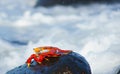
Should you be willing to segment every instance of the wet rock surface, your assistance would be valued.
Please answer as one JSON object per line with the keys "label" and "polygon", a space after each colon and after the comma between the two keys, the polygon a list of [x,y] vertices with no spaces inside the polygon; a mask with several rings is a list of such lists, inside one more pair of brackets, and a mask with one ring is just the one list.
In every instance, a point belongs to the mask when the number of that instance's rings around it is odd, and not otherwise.
{"label": "wet rock surface", "polygon": [[34,61],[32,61],[31,66],[29,69],[26,64],[22,65],[11,70],[6,73],[7,74],[91,74],[91,70],[89,65],[87,61],[86,62],[85,58],[78,54],[74,52],[72,52],[68,54],[63,56],[58,57],[54,57],[48,58],[50,60],[44,60],[44,61],[41,65],[37,63]]}

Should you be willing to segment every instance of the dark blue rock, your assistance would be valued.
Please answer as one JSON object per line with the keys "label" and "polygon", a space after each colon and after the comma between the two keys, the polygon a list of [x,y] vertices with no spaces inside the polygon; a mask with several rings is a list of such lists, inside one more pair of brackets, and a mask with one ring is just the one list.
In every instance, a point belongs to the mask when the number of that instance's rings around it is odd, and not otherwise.
{"label": "dark blue rock", "polygon": [[120,2],[120,0],[37,0],[37,2],[35,6],[35,7],[42,6],[48,6],[61,5],[75,5],[84,4],[97,3],[111,3],[109,4],[113,3],[117,3]]}
{"label": "dark blue rock", "polygon": [[86,62],[85,58],[78,54],[74,52],[72,52],[68,54],[60,57],[53,58],[49,58],[48,57],[49,61],[44,61],[42,64],[42,65],[37,64],[35,61],[33,61],[30,68],[27,68],[27,65],[25,64],[15,68],[16,69],[13,69],[7,72],[6,74],[91,74],[91,70],[89,65],[87,61]]}
{"label": "dark blue rock", "polygon": [[120,70],[116,73],[119,74],[120,74]]}

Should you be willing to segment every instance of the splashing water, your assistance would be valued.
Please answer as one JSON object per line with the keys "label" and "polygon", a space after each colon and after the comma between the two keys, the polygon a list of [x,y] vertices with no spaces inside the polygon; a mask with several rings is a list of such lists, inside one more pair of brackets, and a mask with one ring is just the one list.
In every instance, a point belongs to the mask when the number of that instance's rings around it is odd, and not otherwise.
{"label": "splashing water", "polygon": [[120,5],[118,4],[109,5],[105,4],[100,4],[82,5],[78,7],[75,8],[71,6],[66,7],[62,6],[57,6],[50,8],[48,8],[40,7],[36,9],[31,7],[34,5],[34,2],[26,0],[2,0],[0,4],[0,50],[0,74],[3,74],[9,70],[15,67],[25,63],[26,60],[30,54],[34,52],[31,50],[35,47],[48,45],[55,46],[56,46],[62,49],[69,49],[77,52],[83,55],[87,59],[91,66],[93,74],[114,74],[115,68],[120,65],[120,51],[119,53],[120,47],[120,25],[119,27],[120,23],[119,21],[120,17]]}

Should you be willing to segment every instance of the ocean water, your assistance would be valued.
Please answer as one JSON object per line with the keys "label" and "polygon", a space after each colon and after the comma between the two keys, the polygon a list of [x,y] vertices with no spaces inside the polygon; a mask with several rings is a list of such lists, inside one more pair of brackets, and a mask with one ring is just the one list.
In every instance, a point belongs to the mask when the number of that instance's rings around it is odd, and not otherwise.
{"label": "ocean water", "polygon": [[46,8],[42,7],[36,8],[32,7],[35,5],[35,0],[1,0],[0,5],[0,74],[5,74],[7,71],[25,63],[26,59],[33,53],[33,49],[34,47],[43,46],[55,46],[64,49],[72,50],[79,53],[85,57],[89,63],[91,67],[92,71],[93,74],[115,74],[115,72],[120,65],[120,58],[119,60],[120,54],[120,4],[114,4],[110,5],[104,4],[99,4],[81,5],[77,7],[67,6],[68,7],[60,6],[55,6],[50,8]]}

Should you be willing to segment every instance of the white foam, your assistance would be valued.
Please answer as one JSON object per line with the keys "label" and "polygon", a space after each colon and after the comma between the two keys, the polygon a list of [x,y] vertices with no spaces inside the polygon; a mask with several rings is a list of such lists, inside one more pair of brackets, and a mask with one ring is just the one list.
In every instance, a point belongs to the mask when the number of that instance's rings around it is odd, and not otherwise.
{"label": "white foam", "polygon": [[[84,56],[89,61],[93,74],[111,74],[114,72],[114,68],[120,64],[119,56],[120,56],[119,50],[120,46],[119,47],[120,41],[120,31],[119,27],[120,23],[119,24],[120,12],[120,6],[118,5],[108,5],[102,4],[104,5],[93,4],[95,5],[80,6],[76,8],[69,6],[70,7],[59,6],[48,8],[41,7],[37,9],[30,8],[30,6],[26,5],[21,1],[24,7],[19,7],[22,9],[16,9],[16,5],[9,8],[4,8],[4,10],[0,11],[0,22],[0,38],[1,36],[0,45],[1,48],[0,53],[1,57],[0,58],[0,62],[4,64],[0,64],[0,74],[3,74],[8,70],[25,63],[26,59],[33,53],[33,49],[34,47],[43,46],[49,45],[58,47],[62,49],[66,49],[71,50],[78,52]],[[8,42],[10,41],[14,41],[15,40],[23,42],[28,42],[28,44],[26,45],[20,45],[16,46],[13,44]],[[21,12],[16,14],[16,10],[20,11]],[[3,1],[1,7],[5,5]],[[12,4],[8,2],[8,6]],[[11,15],[11,11],[12,9],[12,13]]]}

